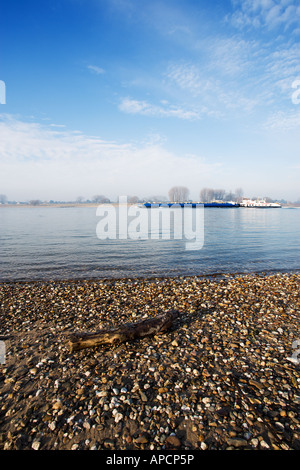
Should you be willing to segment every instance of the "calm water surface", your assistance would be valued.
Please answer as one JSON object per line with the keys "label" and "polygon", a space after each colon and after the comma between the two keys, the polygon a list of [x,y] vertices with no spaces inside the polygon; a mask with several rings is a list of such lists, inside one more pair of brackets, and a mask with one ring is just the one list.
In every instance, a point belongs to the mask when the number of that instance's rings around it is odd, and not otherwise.
{"label": "calm water surface", "polygon": [[185,249],[185,240],[99,240],[96,234],[96,227],[99,220],[94,207],[71,208],[43,207],[30,208],[26,207],[0,208],[0,281],[15,280],[74,279],[112,278],[148,276],[209,275],[216,273],[240,273],[282,271],[298,271],[300,267],[300,209],[258,209],[236,208],[230,209],[204,208],[204,247],[200,250],[189,251]]}

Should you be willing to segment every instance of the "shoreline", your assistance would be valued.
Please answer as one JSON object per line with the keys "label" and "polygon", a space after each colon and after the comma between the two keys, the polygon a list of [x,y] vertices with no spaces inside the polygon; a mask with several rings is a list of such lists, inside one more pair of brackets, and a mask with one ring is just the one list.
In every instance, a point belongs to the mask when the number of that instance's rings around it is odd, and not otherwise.
{"label": "shoreline", "polygon": [[20,204],[0,204],[0,208],[11,208],[9,207],[18,208],[24,208],[22,207],[29,208],[65,208],[74,207],[78,208],[87,207],[97,207],[100,205],[109,205],[116,206],[119,204],[117,203],[64,203],[43,203],[35,205],[33,204],[22,203]]}
{"label": "shoreline", "polygon": [[0,279],[0,286],[3,284],[31,284],[38,283],[42,284],[53,283],[63,283],[98,282],[113,282],[120,281],[122,282],[133,281],[137,282],[142,281],[162,281],[167,280],[175,282],[181,280],[205,279],[218,281],[220,279],[232,278],[246,276],[258,276],[263,277],[276,275],[295,274],[300,274],[300,268],[298,269],[288,269],[280,270],[276,269],[272,270],[252,271],[249,272],[245,271],[226,272],[221,271],[203,274],[173,274],[168,276],[164,275],[133,275],[119,276],[117,275],[113,277],[108,276],[98,277],[100,276],[92,277],[87,276],[85,277],[65,277],[61,278],[57,277],[50,278],[12,279]]}
{"label": "shoreline", "polygon": [[[75,203],[65,203],[43,203],[35,205],[27,203],[11,204],[0,204],[0,208],[11,208],[9,207],[18,208],[23,208],[21,207],[30,208],[72,208],[76,208],[97,207],[100,205],[115,206],[119,206],[119,202],[103,203]],[[282,204],[281,208],[300,208],[300,203],[289,203],[287,204]],[[144,204],[142,203],[132,203],[128,202],[127,205],[131,205],[135,206],[137,204]],[[242,209],[251,209],[251,207],[239,207]],[[228,207],[225,208],[228,209]]]}
{"label": "shoreline", "polygon": [[[300,273],[227,273],[219,278],[194,276],[140,278],[27,281],[0,282],[0,338],[6,338],[6,364],[0,364],[0,449],[73,450],[107,449],[112,450],[137,450],[276,449],[283,450],[300,449],[299,394],[300,377],[298,364],[292,362],[293,342],[300,339],[299,328],[300,301],[299,297]],[[116,326],[160,314],[173,309],[180,313],[176,325],[164,334],[120,344],[110,348],[90,348],[74,353],[69,352],[67,342],[68,333],[75,331],[95,331],[101,327]]]}

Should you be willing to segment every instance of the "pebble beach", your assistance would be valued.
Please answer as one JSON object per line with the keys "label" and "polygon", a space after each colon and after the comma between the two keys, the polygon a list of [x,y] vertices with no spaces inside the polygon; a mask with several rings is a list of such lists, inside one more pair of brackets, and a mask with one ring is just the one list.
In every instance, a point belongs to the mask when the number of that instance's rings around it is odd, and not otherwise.
{"label": "pebble beach", "polygon": [[[218,450],[300,450],[300,370],[297,348],[300,356],[300,273],[275,273],[194,277],[121,279],[32,282],[4,282],[0,284],[0,340],[5,342],[5,360],[0,366],[0,450]],[[108,347],[89,348],[75,352],[70,351],[67,338],[71,333],[85,331],[91,332],[159,315],[171,310],[179,313],[170,330],[163,333]]]}

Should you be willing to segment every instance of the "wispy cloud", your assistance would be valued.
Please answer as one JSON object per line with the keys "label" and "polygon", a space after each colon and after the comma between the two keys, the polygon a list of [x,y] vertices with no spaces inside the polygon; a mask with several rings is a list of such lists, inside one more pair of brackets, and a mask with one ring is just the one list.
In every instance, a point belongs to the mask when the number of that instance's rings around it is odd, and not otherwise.
{"label": "wispy cloud", "polygon": [[265,129],[273,129],[273,130],[286,132],[287,131],[300,130],[300,110],[290,112],[286,112],[280,111],[271,115],[268,119],[264,125]]}
{"label": "wispy cloud", "polygon": [[130,114],[140,114],[145,116],[160,117],[162,118],[167,117],[174,117],[180,119],[188,120],[192,120],[199,119],[200,115],[197,111],[189,110],[184,109],[181,107],[170,105],[166,102],[163,102],[160,106],[151,104],[146,101],[142,101],[136,100],[126,97],[121,100],[119,107],[120,111]]}
{"label": "wispy cloud", "polygon": [[208,51],[208,67],[209,71],[213,71],[223,78],[227,79],[232,79],[237,78],[241,80],[249,75],[249,72],[253,73],[254,63],[258,60],[260,44],[256,41],[243,38],[235,35],[229,37],[217,36],[211,39],[207,47]]}
{"label": "wispy cloud", "polygon": [[280,89],[285,92],[291,89],[291,85],[294,79],[300,76],[300,43],[296,43],[291,45],[283,45],[277,48],[277,50],[272,52],[269,56],[266,61],[266,74],[274,83]]}
{"label": "wispy cloud", "polygon": [[300,13],[300,6],[298,0],[231,0],[235,9],[234,13],[229,17],[233,25],[239,28],[252,27],[256,28],[261,27],[267,27],[270,31],[282,25],[286,31],[289,27],[295,30],[299,29]]}
{"label": "wispy cloud", "polygon": [[177,155],[167,150],[160,139],[146,142],[121,144],[113,141],[105,141],[96,136],[90,136],[78,131],[62,130],[55,130],[49,125],[44,125],[34,122],[27,122],[18,117],[7,115],[0,115],[0,162],[1,166],[0,181],[1,191],[11,198],[18,198],[19,193],[24,198],[75,198],[80,194],[89,198],[100,192],[112,197],[122,194],[135,194],[146,196],[152,193],[165,194],[173,184],[183,184],[194,190],[199,191],[199,178],[218,173],[220,169],[220,163],[207,161],[199,155]]}
{"label": "wispy cloud", "polygon": [[[220,22],[220,29],[216,32],[214,27],[209,33],[209,28],[205,23],[208,33],[204,35],[199,25],[199,19],[195,20],[194,10],[187,8],[183,11],[178,2],[161,6],[161,2],[153,1],[146,8],[147,15],[140,11],[135,13],[141,22],[151,12],[148,27],[163,32],[162,41],[172,42],[179,51],[169,62],[164,61],[146,73],[136,67],[132,70],[132,80],[127,80],[126,85],[130,87],[129,97],[122,98],[118,108],[124,113],[159,118],[176,118],[186,120],[197,120],[205,116],[217,118],[228,118],[255,112],[267,114],[275,111],[276,104],[289,104],[289,84],[300,75],[299,53],[300,47],[294,36],[300,23],[300,6],[297,0],[232,0],[233,12],[227,16],[227,24],[224,29],[224,16]],[[255,28],[255,36],[249,33],[250,28]],[[265,31],[272,32],[266,41]],[[275,26],[282,28],[274,34]],[[166,104],[162,103],[163,99],[167,100]]]}
{"label": "wispy cloud", "polygon": [[229,111],[241,109],[249,111],[252,110],[256,103],[256,100],[250,97],[245,89],[245,83],[242,82],[238,88],[235,81],[231,79],[230,82],[223,80],[223,75],[217,73],[213,65],[207,64],[202,68],[193,64],[180,64],[172,64],[169,68],[166,76],[169,81],[177,86],[185,92],[185,99],[194,100],[194,107],[200,115],[210,116],[219,118],[223,116]]}
{"label": "wispy cloud", "polygon": [[180,64],[171,64],[168,69],[165,75],[171,82],[175,83],[182,89],[187,91],[195,96],[212,89],[213,85],[209,79],[202,76],[197,66],[193,64],[182,63]]}
{"label": "wispy cloud", "polygon": [[169,65],[164,75],[167,85],[176,93],[175,87],[184,92],[183,100],[187,101],[193,99],[194,110],[198,110],[201,105],[210,111],[210,115],[225,116],[233,110],[247,111],[274,112],[274,107],[279,105],[290,106],[291,83],[300,76],[300,45],[298,41],[293,42],[289,37],[280,39],[275,48],[273,41],[263,41],[259,34],[255,39],[239,34],[235,34],[231,36],[216,35],[202,45],[201,59],[196,58],[185,62],[174,62]]}
{"label": "wispy cloud", "polygon": [[98,74],[96,75],[101,75],[105,73],[105,70],[103,68],[93,65],[88,65],[87,68],[93,73]]}

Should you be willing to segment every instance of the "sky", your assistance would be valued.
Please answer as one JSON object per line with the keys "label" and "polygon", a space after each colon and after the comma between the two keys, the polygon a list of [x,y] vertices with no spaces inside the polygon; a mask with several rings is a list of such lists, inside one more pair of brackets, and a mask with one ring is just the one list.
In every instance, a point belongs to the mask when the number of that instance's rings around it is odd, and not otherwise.
{"label": "sky", "polygon": [[75,200],[80,196],[88,200],[101,193],[114,201],[120,195],[136,195],[142,199],[157,195],[167,196],[170,188],[177,185],[187,186],[191,199],[198,200],[202,187],[221,188],[231,192],[243,187],[244,196],[294,200],[300,199],[300,0],[25,0],[2,0],[0,10],[0,192],[10,200]]}

